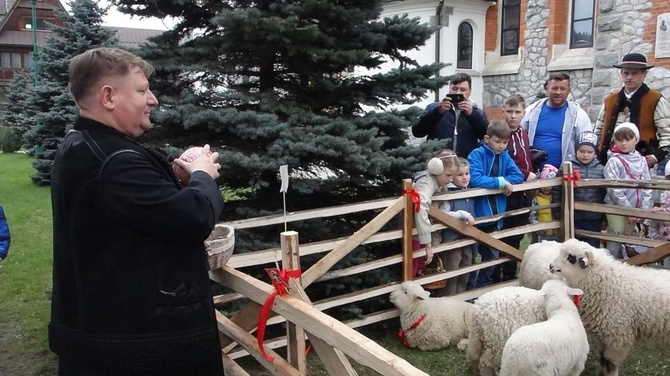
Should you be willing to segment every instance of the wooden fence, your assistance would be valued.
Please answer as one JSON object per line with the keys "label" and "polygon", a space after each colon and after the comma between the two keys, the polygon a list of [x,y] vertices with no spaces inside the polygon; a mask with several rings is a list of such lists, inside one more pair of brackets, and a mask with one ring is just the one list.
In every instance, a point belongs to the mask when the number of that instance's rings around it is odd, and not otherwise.
{"label": "wooden fence", "polygon": [[[340,322],[325,314],[324,310],[387,295],[403,280],[411,279],[412,250],[413,204],[406,194],[398,197],[361,203],[223,223],[238,229],[253,228],[368,211],[378,212],[377,216],[350,236],[305,244],[298,244],[298,234],[290,231],[279,234],[282,247],[234,255],[225,267],[210,273],[211,279],[236,292],[215,297],[215,302],[220,305],[245,296],[250,301],[229,319],[217,311],[222,347],[222,355],[228,375],[248,375],[234,360],[249,354],[274,375],[305,375],[305,340],[306,336],[330,375],[356,375],[347,357],[384,375],[426,375],[419,370],[360,334],[353,329],[398,317],[397,309],[389,309],[368,314],[346,322]],[[573,190],[577,187],[608,186],[663,189],[670,189],[670,182],[655,180],[651,182],[586,180],[572,182],[556,179],[514,185],[514,191],[534,190],[543,187],[562,187],[564,203],[509,211],[495,216],[476,218],[476,224],[490,223],[511,215],[529,215],[530,211],[561,206],[563,222],[556,221],[533,224],[487,233],[458,221],[433,207],[428,214],[434,219],[433,231],[449,227],[463,234],[465,238],[432,247],[434,254],[475,243],[484,243],[501,251],[501,258],[447,272],[416,278],[417,282],[424,284],[450,278],[515,259],[520,260],[524,254],[499,240],[505,237],[550,229],[561,229],[566,238],[576,235],[633,244],[638,244],[657,248],[628,260],[634,264],[652,263],[670,254],[670,246],[655,240],[574,230],[574,209],[649,218],[670,221],[670,214],[628,209],[601,204],[575,203]],[[268,319],[268,325],[286,324],[286,336],[266,340],[264,346],[271,361],[263,355],[253,334],[256,329],[262,305],[275,290],[272,285],[240,272],[239,268],[264,265],[280,261],[284,270],[299,269],[301,255],[324,254],[322,258],[296,278],[288,278],[289,293],[276,297],[271,309],[276,315]],[[304,289],[315,282],[340,278],[402,263],[402,274],[395,283],[370,287],[351,293],[311,302]],[[359,245],[394,242],[399,254],[336,270],[330,269]],[[434,201],[439,201],[501,193],[502,190],[471,189],[463,192],[451,192],[434,197]],[[517,284],[512,281],[458,294],[456,298],[469,299],[499,287]],[[404,223],[401,229],[381,231],[384,225],[401,214]],[[273,349],[287,346],[286,360],[279,356]],[[411,181],[405,180],[402,189],[411,189]],[[572,173],[571,164],[563,167],[567,174]],[[401,239],[402,247],[396,245]]]}

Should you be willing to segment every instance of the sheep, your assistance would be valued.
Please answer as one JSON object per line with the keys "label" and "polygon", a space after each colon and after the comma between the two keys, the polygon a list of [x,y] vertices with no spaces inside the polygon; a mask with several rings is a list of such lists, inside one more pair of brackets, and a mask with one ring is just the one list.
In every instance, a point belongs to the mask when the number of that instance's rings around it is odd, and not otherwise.
{"label": "sheep", "polygon": [[400,311],[400,322],[401,326],[400,335],[406,346],[426,351],[445,348],[450,345],[456,345],[460,349],[464,349],[467,344],[468,330],[466,324],[466,317],[472,309],[472,304],[453,298],[444,297],[440,298],[429,298],[430,293],[426,291],[417,282],[405,281],[399,285],[390,295],[390,300]]}
{"label": "sheep", "polygon": [[513,332],[520,327],[546,320],[543,296],[539,291],[523,287],[513,286],[500,288],[482,295],[475,303],[468,321],[469,332],[468,343],[466,354],[470,367],[476,370],[483,376],[492,376],[496,374],[501,362],[501,355],[506,341]]}
{"label": "sheep", "polygon": [[514,332],[507,341],[503,349],[502,355],[500,376],[517,376],[521,375],[534,376],[579,376],[583,370],[589,353],[588,339],[578,311],[570,295],[583,295],[582,290],[568,287],[564,281],[553,279],[549,279],[541,288],[544,298],[547,321],[521,327]]}
{"label": "sheep", "polygon": [[526,287],[538,290],[542,288],[544,282],[550,279],[555,279],[560,278],[549,271],[549,264],[556,258],[560,251],[560,242],[544,240],[540,242],[529,245],[525,252],[521,263],[518,277],[520,285]]}
{"label": "sheep", "polygon": [[670,345],[670,271],[633,266],[616,261],[605,249],[597,249],[584,242],[572,238],[561,245],[560,253],[550,266],[552,272],[564,277],[568,285],[585,291],[578,309],[586,330],[591,335],[600,353],[601,376],[615,376],[619,374],[619,368],[635,342],[640,340]]}

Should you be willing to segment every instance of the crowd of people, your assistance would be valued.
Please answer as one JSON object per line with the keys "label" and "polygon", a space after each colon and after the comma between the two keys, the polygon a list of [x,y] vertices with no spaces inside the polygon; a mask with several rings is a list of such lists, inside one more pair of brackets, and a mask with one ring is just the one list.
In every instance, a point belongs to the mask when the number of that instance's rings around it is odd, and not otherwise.
{"label": "crowd of people", "polygon": [[[415,261],[414,276],[422,275],[425,267],[433,258],[432,247],[440,243],[456,240],[460,235],[450,229],[442,230],[440,235],[430,237],[430,222],[427,214],[433,195],[447,191],[474,188],[503,189],[501,194],[441,202],[441,210],[473,226],[475,217],[486,217],[521,208],[538,207],[529,215],[508,216],[499,221],[477,224],[479,229],[487,233],[537,222],[550,222],[560,218],[561,212],[549,204],[561,201],[560,187],[538,189],[534,192],[514,192],[512,184],[562,176],[562,162],[570,161],[581,178],[650,180],[653,171],[664,172],[666,179],[670,179],[670,165],[667,161],[670,148],[670,104],[658,91],[650,89],[644,82],[651,65],[641,53],[628,53],[616,67],[620,70],[623,87],[605,98],[595,125],[578,103],[568,100],[571,86],[569,74],[559,72],[550,74],[544,85],[546,96],[527,105],[523,96],[515,94],[506,99],[502,105],[504,121],[489,121],[485,112],[470,99],[472,80],[467,74],[459,73],[454,76],[444,99],[429,105],[411,131],[415,137],[444,140],[444,149],[433,155],[426,168],[415,177],[415,185],[421,194],[422,204],[416,216],[417,237],[413,245],[416,252],[426,251],[428,258]],[[621,235],[637,235],[642,226],[648,227],[648,237],[670,241],[670,223],[589,211],[574,211],[575,229]],[[651,210],[654,205],[651,189],[582,187],[575,190],[575,200]],[[500,265],[450,279],[436,295],[453,295],[464,291],[515,278],[517,262],[511,261]],[[473,246],[448,250],[437,256],[443,258],[447,271],[473,264],[479,255],[481,262],[499,258],[498,251],[481,242]],[[612,241],[602,244],[598,238],[581,237],[595,247],[604,245],[615,258],[622,259],[633,255],[625,245]],[[530,241],[558,240],[560,234],[558,229],[547,229],[532,234]],[[654,211],[670,211],[670,194],[663,193]],[[504,242],[518,249],[523,235],[504,237]],[[545,158],[539,166],[532,156],[539,151]]]}

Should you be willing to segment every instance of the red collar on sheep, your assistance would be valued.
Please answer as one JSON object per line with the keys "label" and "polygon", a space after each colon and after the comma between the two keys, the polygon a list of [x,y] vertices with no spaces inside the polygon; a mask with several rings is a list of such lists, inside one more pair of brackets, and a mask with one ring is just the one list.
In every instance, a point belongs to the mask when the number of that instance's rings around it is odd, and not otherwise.
{"label": "red collar on sheep", "polygon": [[[416,329],[422,322],[425,318],[427,314],[424,314],[408,328],[407,331]],[[407,341],[405,337],[405,332],[406,331],[401,328],[399,331],[398,335],[402,342],[405,347],[409,347],[409,343]]]}

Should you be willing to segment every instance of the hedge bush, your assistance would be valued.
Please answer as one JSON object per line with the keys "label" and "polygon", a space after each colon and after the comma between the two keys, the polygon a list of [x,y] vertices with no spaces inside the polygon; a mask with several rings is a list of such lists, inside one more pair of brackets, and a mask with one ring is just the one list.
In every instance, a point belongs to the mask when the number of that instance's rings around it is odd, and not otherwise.
{"label": "hedge bush", "polygon": [[0,126],[0,150],[4,153],[11,153],[15,152],[19,150],[21,146],[21,139],[16,135],[14,133],[9,127],[5,126]]}

